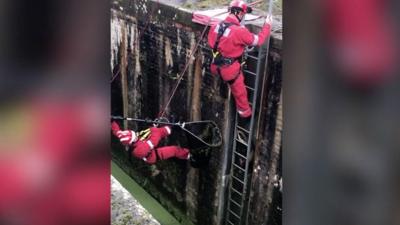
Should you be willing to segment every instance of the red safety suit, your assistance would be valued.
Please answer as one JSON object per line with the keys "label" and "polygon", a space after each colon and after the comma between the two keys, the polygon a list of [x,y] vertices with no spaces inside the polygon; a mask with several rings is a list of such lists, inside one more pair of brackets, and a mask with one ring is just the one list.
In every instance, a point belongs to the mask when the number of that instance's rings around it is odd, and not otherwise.
{"label": "red safety suit", "polygon": [[[102,104],[103,98],[91,95],[82,95],[80,101],[75,101],[62,95],[50,95],[33,92],[21,100],[10,106],[2,116],[2,122],[0,142],[0,224],[37,224],[44,225],[97,224],[109,220],[110,187],[108,149],[104,148],[108,142],[103,138],[101,130],[103,126],[96,121],[101,121],[104,113],[97,109],[98,103]],[[97,157],[90,157],[95,153]],[[20,121],[10,123],[7,121]]]}
{"label": "red safety suit", "polygon": [[367,87],[378,86],[389,81],[391,77],[399,73],[392,72],[396,69],[397,62],[396,57],[398,49],[398,41],[396,41],[395,28],[394,24],[395,19],[390,16],[388,4],[389,1],[373,0],[354,0],[350,1],[344,0],[331,0],[322,2],[323,9],[325,34],[327,38],[327,42],[334,64],[337,68],[338,74],[353,85],[361,87]]}
{"label": "red safety suit", "polygon": [[[234,15],[230,14],[223,22],[233,24],[226,29],[219,42],[218,48],[218,52],[224,57],[235,59],[241,57],[244,52],[246,46],[259,46],[263,43],[270,33],[270,25],[266,22],[258,35],[251,33],[246,27],[242,26],[238,20]],[[241,63],[236,59],[235,62],[230,65],[226,65],[220,66],[220,74],[223,80],[229,83],[232,94],[234,97],[239,115],[243,117],[249,117],[251,114],[251,109],[247,97],[247,91],[245,87],[243,73],[241,70]],[[211,27],[208,36],[208,43],[213,49],[217,39],[218,31],[220,24],[216,24]],[[214,74],[218,74],[217,66],[215,64],[211,64],[211,72]]]}
{"label": "red safety suit", "polygon": [[[174,157],[181,159],[188,159],[189,154],[189,150],[185,148],[182,148],[178,146],[173,146],[157,147],[161,139],[166,137],[171,134],[171,128],[168,126],[158,128],[156,127],[151,127],[149,136],[144,139],[140,139],[130,145],[133,148],[132,155],[137,158],[142,159],[146,162],[150,164],[156,163],[157,159],[162,160],[168,159]],[[114,135],[118,136],[116,133],[118,129],[114,128],[115,124],[113,124]]]}

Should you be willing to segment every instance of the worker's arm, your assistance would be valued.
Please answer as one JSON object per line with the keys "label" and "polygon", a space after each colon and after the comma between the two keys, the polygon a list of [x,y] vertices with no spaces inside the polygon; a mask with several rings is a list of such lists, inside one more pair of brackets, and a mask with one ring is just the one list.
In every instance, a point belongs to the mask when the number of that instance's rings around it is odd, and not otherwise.
{"label": "worker's arm", "polygon": [[245,45],[254,46],[261,46],[264,42],[265,40],[270,34],[271,25],[270,25],[272,22],[272,17],[268,16],[264,25],[262,28],[262,29],[258,34],[254,34],[249,31],[248,29],[243,27],[241,31],[241,32],[238,33],[238,37],[240,42]]}
{"label": "worker's arm", "polygon": [[162,136],[162,138],[169,136],[171,133],[171,127],[169,126],[164,126],[160,128],[159,128],[161,132]]}
{"label": "worker's arm", "polygon": [[134,142],[137,141],[137,137],[135,132],[132,130],[121,130],[119,126],[116,122],[113,122],[112,125],[112,131],[115,136],[119,138],[121,143],[125,145],[130,145]]}

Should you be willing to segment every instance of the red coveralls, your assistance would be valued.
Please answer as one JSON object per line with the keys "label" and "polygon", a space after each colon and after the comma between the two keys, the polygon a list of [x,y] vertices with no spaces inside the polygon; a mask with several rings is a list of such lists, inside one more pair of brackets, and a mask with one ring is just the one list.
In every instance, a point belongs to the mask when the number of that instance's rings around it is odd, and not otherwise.
{"label": "red coveralls", "polygon": [[[188,149],[177,146],[169,146],[161,147],[157,148],[158,145],[161,139],[168,136],[172,132],[169,126],[165,126],[160,128],[154,127],[150,127],[151,134],[147,139],[143,140],[139,140],[132,145],[133,150],[132,153],[133,156],[142,159],[146,162],[150,164],[156,163],[157,159],[163,160],[174,157],[181,159],[188,159],[189,151]],[[158,158],[157,154],[158,152]]]}
{"label": "red coveralls", "polygon": [[396,52],[398,48],[398,42],[394,41],[396,37],[394,24],[395,20],[388,15],[387,10],[388,1],[374,0],[355,0],[351,1],[345,0],[330,0],[328,1],[323,1],[323,13],[325,21],[325,34],[327,38],[326,46],[328,46],[333,60],[341,75],[352,84],[362,87],[378,86],[386,82],[394,75],[393,71],[396,67]]}
{"label": "red coveralls", "polygon": [[[245,47],[250,45],[255,46],[260,46],[268,36],[270,33],[270,25],[266,23],[258,35],[252,33],[245,27],[240,25],[240,23],[234,15],[230,14],[223,22],[234,24],[226,29],[223,36],[221,38],[218,47],[219,52],[223,57],[234,58],[240,57],[244,53]],[[237,59],[233,64],[220,66],[221,75],[223,80],[230,83],[231,92],[234,97],[237,109],[240,116],[245,117],[249,117],[251,114],[251,109],[247,97],[247,91],[244,84],[244,78],[240,63]],[[216,42],[218,33],[219,24],[211,26],[208,36],[208,44],[213,48]],[[211,66],[211,72],[218,75],[217,66],[213,64]]]}

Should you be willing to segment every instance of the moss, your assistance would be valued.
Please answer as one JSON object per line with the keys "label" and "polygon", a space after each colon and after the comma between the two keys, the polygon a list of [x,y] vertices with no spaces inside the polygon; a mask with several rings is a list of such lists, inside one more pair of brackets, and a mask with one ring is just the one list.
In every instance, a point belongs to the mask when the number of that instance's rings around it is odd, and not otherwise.
{"label": "moss", "polygon": [[[197,9],[209,9],[214,8],[225,7],[229,4],[231,0],[198,0],[200,1],[190,2],[186,2],[181,5],[181,7],[194,10]],[[281,15],[282,13],[282,0],[273,0],[274,7],[273,10],[274,15]],[[266,11],[267,9],[268,1],[264,1],[261,3],[254,6],[261,10]]]}
{"label": "moss", "polygon": [[190,9],[205,9],[214,8],[222,6],[226,6],[229,4],[230,0],[199,0],[201,1],[193,2],[187,2],[182,5],[182,7]]}

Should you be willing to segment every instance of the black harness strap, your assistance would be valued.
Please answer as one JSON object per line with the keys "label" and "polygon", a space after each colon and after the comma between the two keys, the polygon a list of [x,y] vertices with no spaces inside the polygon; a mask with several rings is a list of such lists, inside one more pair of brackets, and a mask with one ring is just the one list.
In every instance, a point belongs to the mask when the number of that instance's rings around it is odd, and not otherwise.
{"label": "black harness strap", "polygon": [[154,147],[154,148],[149,150],[147,154],[143,159],[146,159],[147,162],[147,158],[151,156],[151,155],[154,150],[156,157],[156,161],[159,161],[161,159],[158,152],[158,148]]}
{"label": "black harness strap", "polygon": [[226,30],[228,28],[232,25],[234,24],[230,23],[221,22],[219,25],[218,33],[216,41],[213,48],[213,53],[217,53],[218,52],[218,48],[221,37],[222,37]]}
{"label": "black harness strap", "polygon": [[[236,60],[240,60],[240,56],[239,58],[230,58],[222,56],[220,52],[219,53],[218,48],[220,41],[221,37],[222,37],[226,30],[228,28],[234,24],[230,23],[221,22],[219,25],[218,33],[216,41],[213,48],[213,62],[217,67],[217,72],[221,77],[221,66],[224,65],[229,65],[233,64]],[[231,85],[234,83],[239,76],[240,75],[240,71],[239,71],[232,80],[227,81],[225,81]]]}
{"label": "black harness strap", "polygon": [[[152,152],[154,151],[156,156],[156,160],[159,161],[160,159],[160,155],[159,157],[157,146],[154,146],[153,149],[150,149],[147,154],[147,155],[143,158],[147,160],[147,158],[151,156]],[[146,142],[149,141],[148,139]]]}
{"label": "black harness strap", "polygon": [[158,149],[156,148],[154,149],[156,156],[156,160],[159,161],[161,159],[158,153]]}
{"label": "black harness strap", "polygon": [[146,158],[147,159],[151,154],[154,149],[150,149],[147,154],[144,158]]}
{"label": "black harness strap", "polygon": [[[228,81],[224,81],[226,82],[230,85],[231,85],[239,78],[240,74],[240,69],[239,71],[235,76],[234,78]],[[221,73],[220,66],[217,66],[217,71],[218,75],[222,76],[221,75]]]}
{"label": "black harness strap", "polygon": [[[225,57],[220,53],[218,49],[220,41],[226,30],[226,29],[235,24],[230,23],[222,22],[219,25],[218,31],[217,38],[214,45],[212,53],[213,54],[213,58],[212,63],[219,67],[223,65],[230,65],[234,63],[237,59],[238,58],[231,58]],[[220,72],[218,72],[219,74],[220,76]]]}
{"label": "black harness strap", "polygon": [[240,74],[241,71],[239,70],[237,74],[236,74],[234,78],[228,81],[225,81],[230,85],[231,85],[239,78]]}

